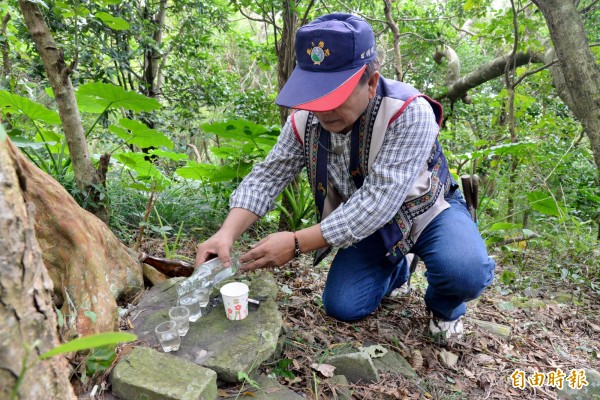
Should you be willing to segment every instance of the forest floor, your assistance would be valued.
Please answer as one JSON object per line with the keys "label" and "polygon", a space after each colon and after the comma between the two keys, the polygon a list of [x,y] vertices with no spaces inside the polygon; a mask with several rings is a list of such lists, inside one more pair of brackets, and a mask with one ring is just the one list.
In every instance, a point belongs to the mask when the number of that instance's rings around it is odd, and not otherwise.
{"label": "forest floor", "polygon": [[[410,362],[420,378],[416,383],[400,376],[382,374],[379,383],[350,385],[355,399],[558,399],[555,388],[548,384],[548,379],[564,372],[564,386],[581,384],[582,374],[592,369],[600,372],[600,294],[590,289],[590,284],[578,286],[544,273],[547,262],[543,253],[533,252],[525,255],[531,273],[526,287],[501,284],[498,278],[504,269],[512,269],[497,258],[496,279],[480,298],[469,303],[465,327],[466,335],[461,339],[442,345],[433,341],[428,334],[428,318],[422,298],[427,284],[423,274],[424,268],[422,263],[413,277],[413,291],[407,296],[395,299],[385,298],[377,310],[363,320],[345,324],[325,315],[320,298],[326,279],[327,267],[312,267],[308,256],[272,272],[281,288],[278,299],[286,331],[286,341],[281,358],[291,360],[286,363],[263,364],[260,371],[269,374],[286,368],[293,373],[293,378],[279,375],[280,383],[310,399],[336,399],[335,391],[341,388],[329,385],[324,377],[310,367],[314,363],[319,363],[325,356],[335,354],[346,348],[378,344],[398,352]],[[509,337],[491,333],[472,322],[472,318],[503,325],[511,329]],[[230,387],[227,391],[232,392],[241,388]]]}

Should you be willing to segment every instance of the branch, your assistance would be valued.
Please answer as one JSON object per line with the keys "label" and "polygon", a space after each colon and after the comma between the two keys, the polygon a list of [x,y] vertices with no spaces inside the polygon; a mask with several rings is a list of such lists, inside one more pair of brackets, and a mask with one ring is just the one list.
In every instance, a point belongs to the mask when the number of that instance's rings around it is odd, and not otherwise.
{"label": "branch", "polygon": [[[446,98],[452,101],[462,98],[469,90],[486,82],[503,75],[507,64],[509,60],[509,55],[503,55],[492,60],[484,64],[474,71],[460,78],[453,84],[448,87],[447,91],[436,97],[436,100]],[[515,56],[515,68],[529,63],[539,63],[544,62],[543,54],[537,52],[530,51],[526,52],[518,52]]]}
{"label": "branch", "polygon": [[526,72],[515,81],[514,86],[515,88],[527,77],[535,74],[541,71],[550,67],[558,62],[559,61],[555,59],[549,63],[542,66],[533,70],[529,71]]}
{"label": "branch", "polygon": [[508,244],[516,243],[518,242],[525,241],[539,237],[537,234],[533,233],[533,234],[526,236],[520,236],[506,239],[498,242],[492,243],[489,244],[492,246],[502,246]]}

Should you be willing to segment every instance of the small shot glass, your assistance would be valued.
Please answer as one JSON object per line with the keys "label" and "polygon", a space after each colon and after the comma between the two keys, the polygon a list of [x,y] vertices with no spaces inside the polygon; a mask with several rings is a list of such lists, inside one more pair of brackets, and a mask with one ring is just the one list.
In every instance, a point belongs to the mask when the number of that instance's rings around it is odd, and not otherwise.
{"label": "small shot glass", "polygon": [[210,298],[210,295],[212,288],[208,287],[196,287],[193,293],[198,296],[198,300],[199,306],[201,310],[202,315],[207,315],[208,311],[208,306]]}
{"label": "small shot glass", "polygon": [[169,313],[170,320],[175,322],[177,326],[177,330],[180,336],[185,336],[189,329],[189,320],[190,310],[185,306],[177,306],[170,308]]}
{"label": "small shot glass", "polygon": [[158,338],[160,344],[162,348],[165,353],[178,350],[181,342],[178,330],[177,329],[177,325],[175,321],[170,320],[161,323],[155,328],[155,332]]}
{"label": "small shot glass", "polygon": [[179,305],[187,307],[189,310],[189,322],[194,322],[198,320],[202,316],[201,307],[199,301],[200,297],[196,294],[192,292],[187,294],[183,296],[179,299]]}

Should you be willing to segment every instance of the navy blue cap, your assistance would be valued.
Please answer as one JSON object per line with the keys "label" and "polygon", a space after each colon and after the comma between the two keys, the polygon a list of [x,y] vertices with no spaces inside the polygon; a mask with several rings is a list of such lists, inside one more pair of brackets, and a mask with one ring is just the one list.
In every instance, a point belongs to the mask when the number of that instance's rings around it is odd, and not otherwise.
{"label": "navy blue cap", "polygon": [[345,102],[358,83],[367,64],[376,59],[376,47],[374,34],[369,24],[363,19],[354,15],[342,13],[334,13],[323,16],[300,28],[296,35],[296,50],[297,64],[293,72],[276,99],[276,104],[286,107],[314,111],[325,111],[335,109]]}

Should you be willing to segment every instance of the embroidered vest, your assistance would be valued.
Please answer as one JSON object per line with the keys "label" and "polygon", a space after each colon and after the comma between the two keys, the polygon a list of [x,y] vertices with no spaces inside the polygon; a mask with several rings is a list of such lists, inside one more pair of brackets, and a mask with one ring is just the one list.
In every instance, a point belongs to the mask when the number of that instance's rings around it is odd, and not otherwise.
{"label": "embroidered vest", "polygon": [[[410,250],[423,228],[440,212],[450,206],[445,202],[443,193],[448,191],[452,185],[452,179],[448,170],[448,165],[440,144],[437,138],[426,163],[404,202],[393,219],[378,230],[388,251],[387,258],[395,265]],[[375,97],[370,102],[365,112],[354,124],[351,135],[349,172],[358,190],[361,186],[381,147],[387,129],[392,122],[399,118],[410,102],[419,97],[425,98],[432,106],[439,126],[442,119],[442,108],[440,104],[420,93],[410,85],[403,83],[380,78]],[[296,111],[292,116],[292,127],[299,141],[303,144],[309,182],[314,195],[320,221],[332,212],[341,202],[340,196],[327,177],[327,168],[330,133],[321,127],[313,113],[306,111]],[[327,255],[331,248],[318,249],[314,260],[315,265]],[[421,222],[417,231],[412,228],[417,220]]]}

